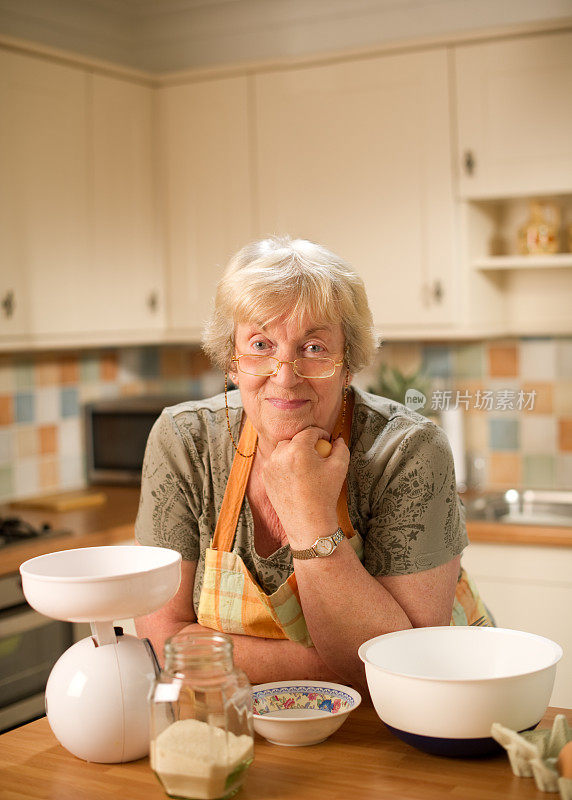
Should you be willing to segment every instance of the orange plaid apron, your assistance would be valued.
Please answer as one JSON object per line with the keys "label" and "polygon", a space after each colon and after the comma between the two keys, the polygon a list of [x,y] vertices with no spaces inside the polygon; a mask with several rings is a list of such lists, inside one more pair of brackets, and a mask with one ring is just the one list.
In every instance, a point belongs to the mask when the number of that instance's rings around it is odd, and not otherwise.
{"label": "orange plaid apron", "polygon": [[[225,633],[249,635],[266,638],[289,639],[311,647],[312,643],[302,611],[295,572],[272,594],[267,595],[252,576],[240,556],[232,551],[236,528],[246,489],[253,459],[242,456],[236,451],[211,546],[206,550],[204,574],[197,617],[199,624]],[[462,569],[457,587],[451,625],[492,625],[474,584]],[[344,482],[337,504],[338,523],[358,556],[363,562],[363,539],[353,528],[349,516],[347,504],[347,481]],[[332,439],[341,434],[349,447],[354,397],[349,391],[343,429],[340,431],[341,419],[337,420]],[[247,418],[240,438],[238,450],[251,453],[257,440],[257,432]]]}
{"label": "orange plaid apron", "polygon": [[[241,456],[237,451],[234,458],[211,546],[206,550],[204,575],[197,617],[199,624],[222,632],[244,634],[267,638],[290,639],[308,646],[313,646],[302,611],[295,572],[274,593],[267,595],[254,579],[240,557],[231,550],[253,459]],[[363,542],[361,537],[352,527],[347,506],[347,484],[345,480],[337,504],[338,523],[360,559],[363,560]],[[341,430],[341,414],[331,438],[341,434],[349,447],[354,397],[350,391],[347,398],[345,421]],[[251,453],[257,440],[257,432],[247,418],[240,438],[238,450]]]}

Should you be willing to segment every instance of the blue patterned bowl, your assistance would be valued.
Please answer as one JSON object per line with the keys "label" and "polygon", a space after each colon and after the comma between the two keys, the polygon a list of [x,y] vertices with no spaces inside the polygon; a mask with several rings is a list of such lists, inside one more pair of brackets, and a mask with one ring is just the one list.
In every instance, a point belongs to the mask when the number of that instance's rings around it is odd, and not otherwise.
{"label": "blue patterned bowl", "polygon": [[325,740],[341,726],[351,711],[358,707],[361,701],[361,695],[353,688],[333,683],[318,681],[281,681],[270,683],[260,684],[253,687],[253,718],[255,731],[272,743],[285,746],[300,746],[316,744]]}

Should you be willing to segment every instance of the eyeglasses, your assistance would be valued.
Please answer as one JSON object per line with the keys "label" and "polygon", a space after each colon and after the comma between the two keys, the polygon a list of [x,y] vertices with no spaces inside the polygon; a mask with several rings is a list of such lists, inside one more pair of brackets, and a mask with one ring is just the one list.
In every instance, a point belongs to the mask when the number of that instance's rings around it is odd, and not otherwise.
{"label": "eyeglasses", "polygon": [[319,379],[328,378],[334,375],[336,367],[343,365],[343,361],[337,362],[330,358],[314,357],[304,357],[290,361],[282,361],[272,356],[243,354],[233,357],[231,363],[236,363],[239,370],[243,373],[261,377],[267,377],[276,375],[283,364],[290,364],[298,377]]}

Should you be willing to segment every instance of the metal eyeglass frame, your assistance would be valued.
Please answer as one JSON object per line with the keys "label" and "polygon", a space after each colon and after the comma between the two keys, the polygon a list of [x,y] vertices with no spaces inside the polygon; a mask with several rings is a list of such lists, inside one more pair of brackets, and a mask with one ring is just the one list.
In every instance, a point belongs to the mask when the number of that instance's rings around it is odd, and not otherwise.
{"label": "metal eyeglass frame", "polygon": [[[328,357],[306,358],[305,357],[291,361],[282,361],[272,356],[268,356],[263,354],[240,354],[231,358],[231,364],[236,362],[238,370],[244,374],[252,375],[255,377],[271,377],[277,375],[282,365],[287,364],[291,365],[296,376],[299,377],[313,379],[326,379],[334,376],[336,367],[343,365],[344,359],[338,362],[333,359]],[[313,376],[301,375],[296,366],[298,361],[330,361],[333,365],[333,370],[329,375]],[[267,374],[257,374],[248,372],[241,368],[240,363],[240,358],[246,357],[260,359],[270,359],[276,362],[276,366],[275,370]]]}

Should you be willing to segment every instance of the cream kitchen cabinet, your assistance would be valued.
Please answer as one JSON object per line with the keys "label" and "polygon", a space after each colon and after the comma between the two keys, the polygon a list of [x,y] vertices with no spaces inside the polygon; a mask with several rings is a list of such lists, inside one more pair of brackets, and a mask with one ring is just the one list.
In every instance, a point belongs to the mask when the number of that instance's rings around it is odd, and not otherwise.
{"label": "cream kitchen cabinet", "polygon": [[230,256],[252,238],[252,163],[249,137],[247,77],[242,76],[163,87],[159,90],[159,107],[162,202],[166,212],[164,218],[168,287],[168,316],[169,334],[173,339],[198,338],[211,305],[216,284]]}
{"label": "cream kitchen cabinet", "polygon": [[162,287],[154,205],[152,89],[136,82],[97,75],[81,67],[63,65],[47,59],[0,49],[0,328],[2,348],[63,346],[152,339],[162,327]]}
{"label": "cream kitchen cabinet", "polygon": [[481,318],[481,328],[493,335],[563,335],[572,333],[570,306],[572,279],[569,253],[541,258],[518,256],[517,244],[518,230],[529,218],[528,201],[535,198],[553,203],[562,210],[562,250],[568,250],[565,231],[570,219],[572,183],[572,30],[559,31],[454,47],[456,106],[458,147],[457,160],[458,190],[461,197],[460,230],[466,284],[471,290],[464,295],[464,318]]}
{"label": "cream kitchen cabinet", "polygon": [[551,705],[572,708],[572,627],[570,623],[570,610],[572,606],[572,548],[472,543],[463,554],[463,565],[477,583],[481,596],[492,612],[498,626],[526,631],[547,637],[557,642],[563,649],[564,655],[558,667]]}
{"label": "cream kitchen cabinet", "polygon": [[447,53],[444,49],[402,54],[271,72],[255,75],[257,174],[257,231],[259,235],[286,233],[319,241],[349,260],[364,277],[377,329],[390,335],[450,326],[454,322],[456,289],[454,215],[449,109]]}
{"label": "cream kitchen cabinet", "polygon": [[85,72],[38,58],[0,50],[0,248],[0,332],[6,345],[24,339],[32,341],[54,333],[69,334],[80,329],[82,313],[78,300],[89,257],[88,214],[88,152],[87,76]]}
{"label": "cream kitchen cabinet", "polygon": [[459,152],[458,156],[459,190],[462,197],[477,198],[523,195],[537,196],[571,192],[572,186],[572,30],[454,47]]}
{"label": "cream kitchen cabinet", "polygon": [[154,332],[162,331],[164,323],[164,295],[155,180],[154,125],[154,89],[123,79],[93,74],[89,79],[92,149],[90,155],[90,255],[92,266],[84,282],[82,295],[83,327],[89,334],[108,337],[114,341],[134,338],[138,340],[153,339]]}

